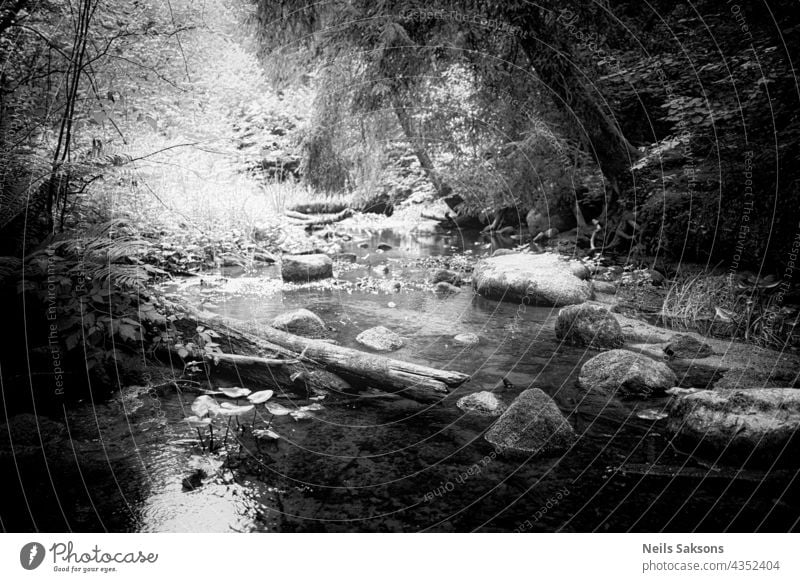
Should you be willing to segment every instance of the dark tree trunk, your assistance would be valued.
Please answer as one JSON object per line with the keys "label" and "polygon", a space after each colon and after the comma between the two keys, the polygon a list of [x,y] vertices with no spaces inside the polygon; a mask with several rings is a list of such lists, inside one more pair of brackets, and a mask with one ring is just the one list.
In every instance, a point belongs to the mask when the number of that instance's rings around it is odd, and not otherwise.
{"label": "dark tree trunk", "polygon": [[568,117],[572,117],[579,132],[578,136],[597,162],[613,193],[618,195],[632,184],[630,166],[640,155],[638,151],[626,138],[613,118],[613,114],[603,102],[603,97],[595,91],[581,73],[580,65],[571,49],[572,41],[563,37],[568,33],[568,27],[558,19],[548,23],[539,8],[530,6],[511,17],[515,25],[519,25],[526,33],[520,37],[520,44],[537,76],[552,93],[554,102]]}
{"label": "dark tree trunk", "polygon": [[398,102],[393,106],[399,123],[424,172],[431,182],[440,198],[446,198],[452,191],[451,187],[444,182],[436,170],[430,157],[425,149],[421,139],[417,133],[410,115],[404,105]]}

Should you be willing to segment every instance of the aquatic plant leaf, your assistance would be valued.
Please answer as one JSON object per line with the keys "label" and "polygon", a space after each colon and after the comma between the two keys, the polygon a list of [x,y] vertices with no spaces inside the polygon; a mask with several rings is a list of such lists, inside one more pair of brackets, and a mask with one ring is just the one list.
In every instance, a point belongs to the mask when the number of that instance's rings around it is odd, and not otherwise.
{"label": "aquatic plant leaf", "polygon": [[667,418],[668,414],[664,412],[652,409],[641,410],[636,413],[637,417],[641,419],[648,420],[659,420]]}
{"label": "aquatic plant leaf", "polygon": [[219,414],[223,416],[239,416],[250,412],[254,410],[254,405],[249,405],[239,406],[228,403],[221,404]]}
{"label": "aquatic plant leaf", "polygon": [[274,395],[274,391],[270,390],[263,390],[251,394],[247,396],[247,400],[253,404],[260,404],[264,403],[268,400]]}
{"label": "aquatic plant leaf", "polygon": [[281,438],[279,434],[275,432],[270,429],[257,429],[253,431],[253,436],[260,439],[263,438],[274,440]]}
{"label": "aquatic plant leaf", "polygon": [[245,397],[251,394],[251,390],[246,388],[236,387],[230,387],[228,388],[220,388],[221,393],[229,398],[233,398],[235,399]]}
{"label": "aquatic plant leaf", "polygon": [[194,400],[191,406],[191,410],[196,416],[201,417],[211,414],[219,409],[219,404],[214,399],[207,395],[201,395]]}
{"label": "aquatic plant leaf", "polygon": [[272,415],[277,416],[282,416],[290,414],[293,411],[279,404],[275,403],[266,403],[265,407]]}

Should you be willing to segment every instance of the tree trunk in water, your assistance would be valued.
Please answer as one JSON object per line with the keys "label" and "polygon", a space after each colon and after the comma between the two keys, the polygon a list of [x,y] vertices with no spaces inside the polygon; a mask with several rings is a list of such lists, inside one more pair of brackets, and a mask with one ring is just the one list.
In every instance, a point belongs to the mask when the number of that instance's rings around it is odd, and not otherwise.
{"label": "tree trunk in water", "polygon": [[398,102],[393,106],[399,123],[421,166],[426,175],[433,185],[436,190],[439,197],[444,198],[448,196],[452,191],[449,185],[445,184],[435,169],[432,161],[414,128],[413,122],[404,105]]}
{"label": "tree trunk in water", "polygon": [[[427,367],[292,334],[269,327],[246,331],[245,324],[236,324],[216,318],[211,319],[194,315],[176,320],[175,327],[191,335],[198,325],[214,330],[222,336],[218,343],[234,355],[224,354],[216,363],[228,377],[232,376],[261,385],[281,387],[293,384],[300,378],[306,381],[313,380],[317,372],[328,372],[342,378],[355,388],[374,388],[423,403],[435,403],[444,398],[449,392],[469,379],[466,374]],[[215,359],[212,353],[206,360]],[[282,356],[286,361],[279,361],[278,356]]]}

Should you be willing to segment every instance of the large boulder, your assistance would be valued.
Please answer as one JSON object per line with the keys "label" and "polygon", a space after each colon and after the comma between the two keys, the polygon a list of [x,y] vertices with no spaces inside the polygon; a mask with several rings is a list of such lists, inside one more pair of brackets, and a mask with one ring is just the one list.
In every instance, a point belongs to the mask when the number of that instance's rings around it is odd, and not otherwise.
{"label": "large boulder", "polygon": [[329,256],[322,254],[309,254],[307,255],[284,255],[282,259],[281,271],[283,280],[291,282],[304,282],[332,277],[332,261]]}
{"label": "large boulder", "polygon": [[404,345],[404,341],[399,335],[383,326],[379,326],[369,329],[361,333],[356,337],[356,341],[365,346],[377,351],[393,351],[399,349]]}
{"label": "large boulder", "polygon": [[580,347],[590,347],[600,349],[610,349],[622,347],[624,340],[623,333],[620,325],[614,316],[607,308],[589,304],[581,304],[564,307],[559,312],[555,327],[556,338],[565,343]]}
{"label": "large boulder", "polygon": [[506,410],[507,406],[495,396],[492,392],[486,391],[479,392],[467,395],[461,398],[457,401],[456,406],[463,411],[476,414],[482,416],[499,416]]}
{"label": "large boulder", "polygon": [[668,389],[677,385],[677,378],[673,371],[663,362],[657,361],[644,355],[621,349],[615,349],[600,354],[587,361],[581,369],[578,380],[581,387],[609,394],[619,394],[623,396],[646,396],[663,393]]}
{"label": "large boulder", "polygon": [[796,467],[800,462],[800,390],[789,388],[765,388],[746,390],[703,391],[679,397],[671,404],[668,428],[680,446],[710,457],[715,460],[741,464],[764,465],[791,463]]}
{"label": "large boulder", "polygon": [[298,309],[278,315],[271,323],[271,327],[306,337],[317,338],[321,337],[325,334],[326,328],[322,319],[312,312],[306,309]]}
{"label": "large boulder", "polygon": [[514,302],[526,300],[532,304],[555,306],[562,306],[586,302],[592,298],[592,289],[590,283],[577,277],[574,272],[581,270],[572,262],[568,261],[553,253],[533,254],[518,253],[509,255],[495,256],[485,259],[476,265],[473,275],[473,286],[479,295],[492,299]]}
{"label": "large boulder", "polygon": [[505,453],[533,455],[547,455],[559,453],[569,448],[576,440],[575,432],[551,398],[539,388],[531,388],[521,393],[488,431],[485,436],[486,440],[498,449]]}

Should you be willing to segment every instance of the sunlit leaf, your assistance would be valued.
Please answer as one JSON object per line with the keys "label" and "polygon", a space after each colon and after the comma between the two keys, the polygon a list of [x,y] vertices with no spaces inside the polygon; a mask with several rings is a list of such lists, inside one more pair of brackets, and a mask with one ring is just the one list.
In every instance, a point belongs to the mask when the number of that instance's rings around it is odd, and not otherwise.
{"label": "sunlit leaf", "polygon": [[304,420],[309,420],[313,418],[312,414],[305,410],[300,409],[291,412],[290,415],[293,419],[297,421]]}
{"label": "sunlit leaf", "polygon": [[264,438],[274,440],[281,438],[279,434],[275,432],[270,429],[257,429],[253,431],[253,436],[256,438]]}
{"label": "sunlit leaf", "polygon": [[251,394],[251,390],[246,388],[236,387],[230,387],[228,388],[220,388],[220,392],[226,396],[230,398],[236,399],[245,397]]}
{"label": "sunlit leaf", "polygon": [[641,419],[648,420],[659,420],[667,418],[668,414],[662,411],[651,409],[647,409],[643,410],[637,411],[636,416]]}
{"label": "sunlit leaf", "polygon": [[220,405],[219,414],[222,416],[239,416],[253,411],[255,407],[252,405],[237,406],[229,403],[223,403]]}
{"label": "sunlit leaf", "polygon": [[269,403],[269,402],[265,404],[265,408],[274,416],[284,416],[290,414],[292,410],[281,405],[276,403]]}
{"label": "sunlit leaf", "polygon": [[247,400],[253,404],[260,404],[264,403],[271,398],[275,393],[271,390],[265,390],[253,393],[247,396]]}
{"label": "sunlit leaf", "polygon": [[201,395],[196,398],[191,405],[191,409],[194,414],[200,417],[206,416],[206,415],[219,410],[220,406],[214,399],[207,395]]}

